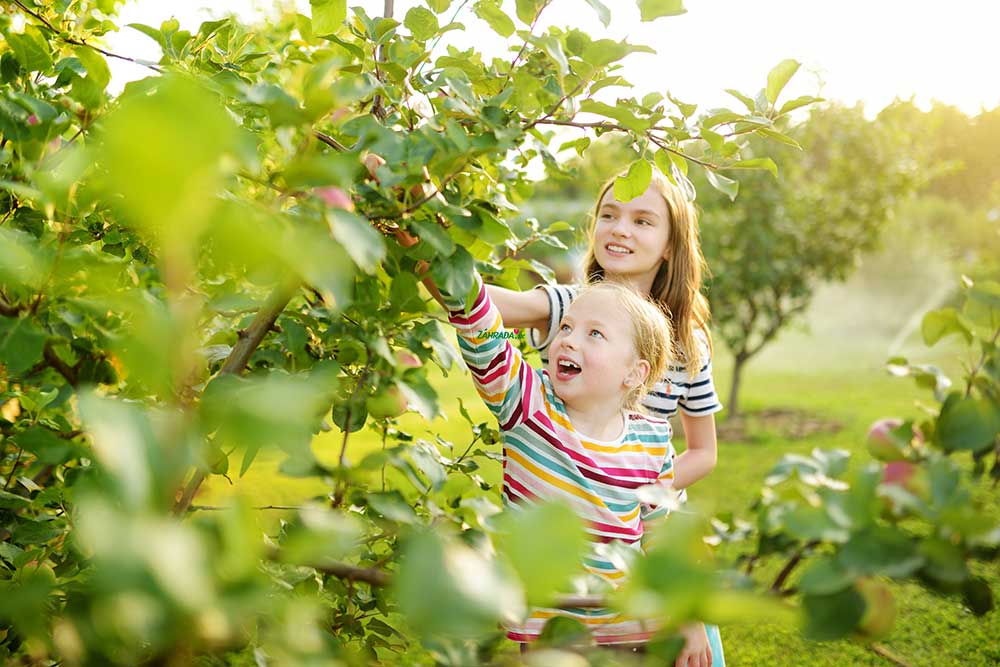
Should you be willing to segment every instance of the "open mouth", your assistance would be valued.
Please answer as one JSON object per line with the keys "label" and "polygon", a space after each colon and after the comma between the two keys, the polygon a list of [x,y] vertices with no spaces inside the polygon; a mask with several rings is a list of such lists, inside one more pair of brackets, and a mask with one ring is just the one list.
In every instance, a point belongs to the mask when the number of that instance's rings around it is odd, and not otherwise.
{"label": "open mouth", "polygon": [[582,369],[578,364],[566,359],[560,359],[557,364],[557,370],[556,375],[559,380],[568,380],[580,374]]}
{"label": "open mouth", "polygon": [[623,246],[613,243],[605,244],[605,250],[612,256],[622,257],[633,254],[633,251]]}

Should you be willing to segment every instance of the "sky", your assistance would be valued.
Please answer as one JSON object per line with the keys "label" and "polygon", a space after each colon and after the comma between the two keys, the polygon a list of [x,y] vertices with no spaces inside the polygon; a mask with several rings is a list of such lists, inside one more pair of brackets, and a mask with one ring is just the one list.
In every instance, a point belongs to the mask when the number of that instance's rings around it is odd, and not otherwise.
{"label": "sky", "polygon": [[[577,27],[596,37],[608,37],[655,47],[658,55],[634,54],[625,59],[624,77],[635,85],[637,98],[648,92],[670,92],[680,100],[705,107],[740,105],[723,91],[731,87],[753,95],[765,85],[767,72],[786,57],[800,61],[802,67],[782,96],[816,95],[849,103],[862,102],[870,116],[897,97],[914,100],[924,108],[934,99],[957,106],[969,114],[1000,105],[1000,86],[993,85],[1000,60],[1000,40],[993,34],[1000,23],[1000,4],[978,0],[952,0],[948,3],[926,0],[841,0],[836,3],[807,0],[686,0],[687,14],[642,24],[634,0],[602,0],[613,12],[610,26],[605,28],[585,0],[553,0],[539,27],[550,25]],[[264,18],[273,10],[273,0],[233,0],[211,3],[201,0],[128,0],[120,11],[119,25],[135,22],[156,26],[174,16],[184,29],[195,30],[201,21],[233,12],[246,22]],[[457,17],[467,30],[447,33],[449,42],[461,47],[475,46],[489,55],[503,55],[510,47],[471,12],[471,1]],[[155,61],[160,53],[154,42],[133,29],[124,28],[107,39],[113,52]],[[119,61],[112,61],[115,87],[147,75],[149,70]],[[371,17],[383,11],[383,0],[348,0],[348,6],[362,6]],[[421,0],[395,0],[395,17],[401,20]],[[294,0],[303,13],[309,13],[308,0]],[[442,24],[462,2],[453,0]],[[513,17],[513,0],[503,1]]]}

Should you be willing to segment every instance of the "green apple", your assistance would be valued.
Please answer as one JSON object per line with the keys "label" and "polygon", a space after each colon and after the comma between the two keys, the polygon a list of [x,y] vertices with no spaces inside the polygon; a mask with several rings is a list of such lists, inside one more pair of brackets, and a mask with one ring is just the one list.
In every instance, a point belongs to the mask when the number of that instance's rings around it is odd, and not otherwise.
{"label": "green apple", "polygon": [[390,418],[397,417],[407,410],[408,404],[406,400],[398,386],[393,385],[376,395],[368,398],[367,403],[367,409],[369,414],[374,418]]}
{"label": "green apple", "polygon": [[862,636],[872,639],[877,639],[887,636],[892,630],[897,612],[895,602],[891,591],[886,583],[874,578],[864,577],[856,580],[854,586],[865,602],[865,611],[856,629]]}

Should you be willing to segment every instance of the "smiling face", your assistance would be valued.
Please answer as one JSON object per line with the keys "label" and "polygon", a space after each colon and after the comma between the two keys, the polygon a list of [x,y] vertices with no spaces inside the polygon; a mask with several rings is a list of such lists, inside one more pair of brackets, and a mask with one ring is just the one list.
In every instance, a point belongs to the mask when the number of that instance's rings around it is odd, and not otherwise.
{"label": "smiling face", "polygon": [[653,182],[641,196],[627,202],[622,202],[616,199],[612,188],[608,188],[598,206],[594,230],[594,256],[607,275],[630,283],[642,292],[647,294],[661,264],[669,256],[670,220],[666,202]]}
{"label": "smiling face", "polygon": [[563,319],[549,350],[548,370],[554,390],[567,406],[580,411],[607,405],[621,406],[627,393],[633,388],[644,382],[649,372],[649,363],[638,358],[634,340],[634,330],[629,313],[619,302],[614,292],[609,290],[594,290],[586,293],[574,300]]}

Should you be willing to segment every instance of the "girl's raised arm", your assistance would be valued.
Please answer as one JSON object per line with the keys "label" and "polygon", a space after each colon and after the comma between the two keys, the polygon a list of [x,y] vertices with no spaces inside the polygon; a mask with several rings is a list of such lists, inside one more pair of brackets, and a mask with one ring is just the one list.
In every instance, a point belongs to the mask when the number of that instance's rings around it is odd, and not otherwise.
{"label": "girl's raised arm", "polygon": [[542,338],[546,337],[549,326],[550,311],[549,300],[542,290],[515,291],[497,286],[488,285],[487,290],[492,301],[499,311],[505,325],[510,328],[529,329],[538,329]]}

